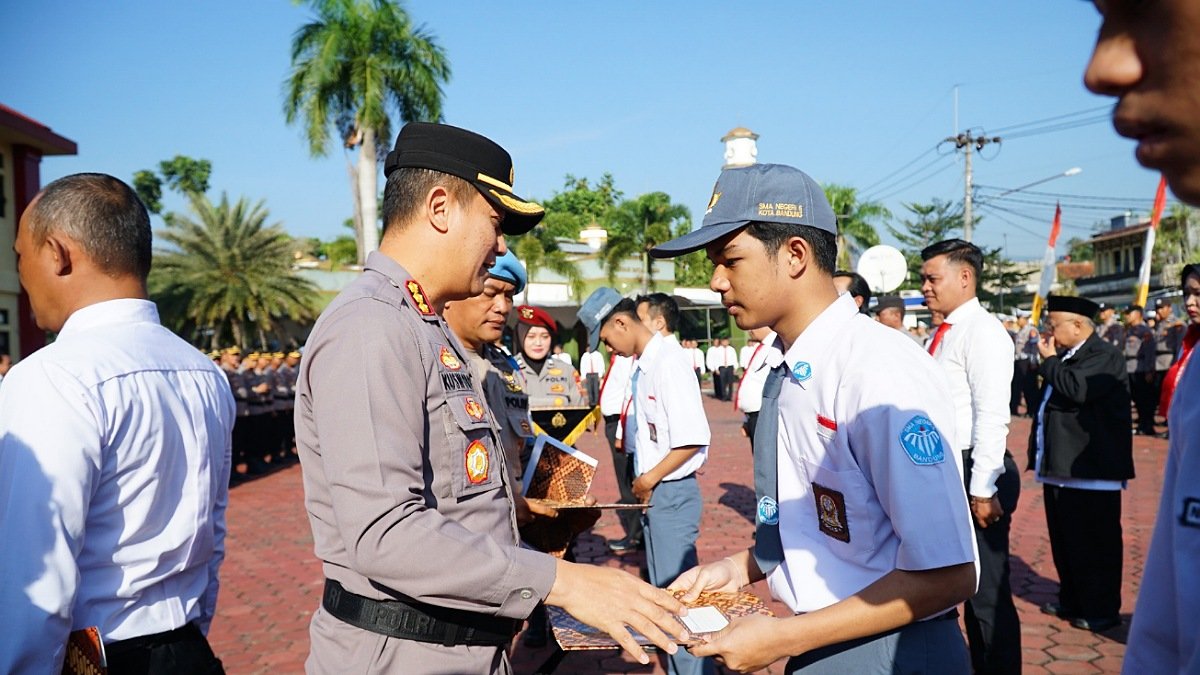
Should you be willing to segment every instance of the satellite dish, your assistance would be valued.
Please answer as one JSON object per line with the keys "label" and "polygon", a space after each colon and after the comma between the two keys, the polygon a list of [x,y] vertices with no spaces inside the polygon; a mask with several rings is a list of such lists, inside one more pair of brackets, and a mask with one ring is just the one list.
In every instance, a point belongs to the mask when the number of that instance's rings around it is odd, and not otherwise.
{"label": "satellite dish", "polygon": [[901,251],[889,245],[877,245],[867,249],[859,258],[856,271],[865,278],[874,293],[885,293],[895,290],[905,281],[908,272],[906,259]]}

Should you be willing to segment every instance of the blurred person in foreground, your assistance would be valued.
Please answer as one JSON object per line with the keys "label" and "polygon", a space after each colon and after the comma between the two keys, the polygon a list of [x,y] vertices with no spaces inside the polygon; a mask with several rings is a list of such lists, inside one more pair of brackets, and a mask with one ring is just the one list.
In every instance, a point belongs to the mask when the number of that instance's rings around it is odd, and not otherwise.
{"label": "blurred person in foreground", "polygon": [[0,567],[5,577],[0,592],[0,673],[60,673],[69,632],[98,627],[110,673],[210,674],[224,672],[204,637],[215,614],[219,569],[225,555],[225,523],[235,406],[226,376],[211,360],[161,325],[155,304],[147,299],[146,281],[151,265],[151,230],[147,211],[130,187],[116,178],[101,174],[74,174],[50,183],[21,216],[15,247],[21,284],[27,291],[38,328],[58,334],[55,342],[27,356],[9,373],[0,392]]}
{"label": "blurred person in foreground", "polygon": [[[1175,195],[1190,205],[1200,205],[1200,71],[1200,4],[1192,0],[1161,0],[1151,3],[1111,0],[1096,3],[1104,19],[1084,77],[1087,87],[1096,93],[1119,98],[1113,114],[1117,133],[1137,140],[1136,157],[1142,165],[1162,172]],[[1123,666],[1126,674],[1200,672],[1200,629],[1193,613],[1200,604],[1200,581],[1196,561],[1200,559],[1200,368],[1187,368],[1178,376],[1167,422],[1171,432],[1157,521],[1146,563]]]}

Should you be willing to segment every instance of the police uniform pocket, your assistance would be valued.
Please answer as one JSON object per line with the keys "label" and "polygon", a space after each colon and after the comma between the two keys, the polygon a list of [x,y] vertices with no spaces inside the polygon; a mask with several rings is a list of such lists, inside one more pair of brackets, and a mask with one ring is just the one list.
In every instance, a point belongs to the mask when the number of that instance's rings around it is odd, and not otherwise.
{"label": "police uniform pocket", "polygon": [[874,496],[874,491],[859,470],[834,471],[806,461],[804,465],[811,487],[807,509],[812,522],[800,524],[805,529],[813,528],[834,554],[843,559],[866,565],[876,550],[875,535],[882,518],[882,512]]}
{"label": "police uniform pocket", "polygon": [[451,411],[452,423],[448,425],[448,444],[453,472],[452,492],[455,497],[462,498],[496,489],[502,486],[503,460],[495,439],[494,428],[487,410],[475,396],[449,398],[448,405]]}

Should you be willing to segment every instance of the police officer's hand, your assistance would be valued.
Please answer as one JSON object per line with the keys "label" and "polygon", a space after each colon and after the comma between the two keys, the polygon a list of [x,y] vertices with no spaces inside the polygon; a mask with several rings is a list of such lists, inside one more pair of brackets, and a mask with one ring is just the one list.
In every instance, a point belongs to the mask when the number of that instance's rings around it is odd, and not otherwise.
{"label": "police officer's hand", "polygon": [[539,500],[526,500],[522,495],[514,494],[514,505],[516,513],[516,518],[519,526],[525,525],[531,522],[537,517],[542,517],[553,518],[558,516],[558,510]]}
{"label": "police officer's hand", "polygon": [[994,496],[992,498],[985,500],[981,498],[971,497],[970,506],[972,514],[976,522],[980,527],[985,529],[989,526],[999,521],[1004,514],[1003,508],[1001,506],[998,497]]}
{"label": "police officer's hand", "polygon": [[729,625],[721,631],[701,637],[703,644],[689,647],[689,652],[698,657],[711,656],[728,668],[738,672],[748,673],[763,669],[788,655],[780,646],[787,641],[777,639],[776,634],[780,620],[775,618],[756,614],[733,619]]}
{"label": "police officer's hand", "polygon": [[649,585],[627,573],[615,568],[577,564],[557,559],[557,574],[545,603],[560,607],[582,622],[604,631],[619,643],[623,649],[644,665],[649,663],[649,657],[626,628],[631,628],[647,638],[657,647],[671,655],[678,650],[675,638],[683,642],[689,638],[687,631],[675,617],[686,614],[686,607],[666,591]]}
{"label": "police officer's hand", "polygon": [[720,561],[694,567],[681,574],[667,589],[672,591],[681,590],[686,591],[680,599],[685,603],[695,601],[702,592],[736,592],[750,583],[746,568],[740,567],[732,558],[724,558]]}

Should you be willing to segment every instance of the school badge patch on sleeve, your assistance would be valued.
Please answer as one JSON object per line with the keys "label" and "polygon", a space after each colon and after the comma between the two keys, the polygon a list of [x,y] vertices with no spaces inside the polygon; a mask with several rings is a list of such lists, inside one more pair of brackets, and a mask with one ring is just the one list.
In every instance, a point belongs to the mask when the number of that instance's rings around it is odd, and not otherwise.
{"label": "school badge patch on sleeve", "polygon": [[902,429],[899,438],[901,445],[908,456],[913,463],[922,466],[937,464],[943,462],[945,458],[942,437],[932,422],[926,417],[919,415],[912,418]]}
{"label": "school badge patch on sleeve", "polygon": [[843,542],[850,543],[851,535],[849,531],[844,494],[816,483],[812,483],[813,493],[816,505],[819,529],[826,535]]}
{"label": "school badge patch on sleeve", "polygon": [[472,485],[477,485],[487,481],[489,472],[490,464],[487,448],[481,441],[475,439],[467,448],[465,452],[465,466],[468,480]]}

